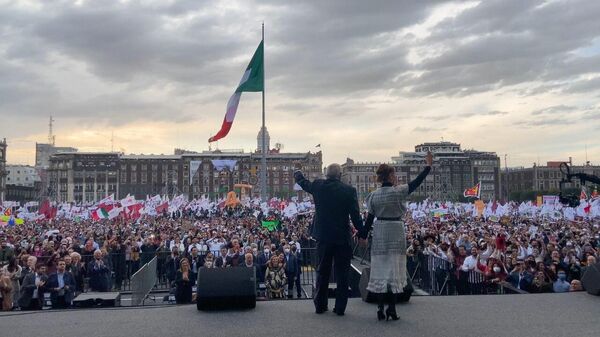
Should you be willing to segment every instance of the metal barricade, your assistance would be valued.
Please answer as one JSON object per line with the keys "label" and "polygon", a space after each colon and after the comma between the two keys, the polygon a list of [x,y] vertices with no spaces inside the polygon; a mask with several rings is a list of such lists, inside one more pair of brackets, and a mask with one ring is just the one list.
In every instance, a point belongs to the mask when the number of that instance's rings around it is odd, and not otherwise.
{"label": "metal barricade", "polygon": [[157,282],[157,259],[155,256],[152,260],[140,268],[136,273],[132,275],[130,283],[131,285],[132,296],[131,305],[134,306],[143,305],[144,301],[150,292],[155,286]]}

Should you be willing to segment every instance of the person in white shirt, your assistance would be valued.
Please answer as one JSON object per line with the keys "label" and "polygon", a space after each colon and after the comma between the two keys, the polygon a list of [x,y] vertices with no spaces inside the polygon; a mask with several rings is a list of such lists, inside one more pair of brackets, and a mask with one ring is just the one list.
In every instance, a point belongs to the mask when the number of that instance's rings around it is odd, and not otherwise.
{"label": "person in white shirt", "polygon": [[[175,240],[170,241],[169,249],[172,253],[173,249],[173,248],[177,247],[179,253],[183,253],[185,251],[185,247],[183,243],[179,238],[180,237],[176,237]],[[189,249],[188,251],[190,251]]]}
{"label": "person in white shirt", "polygon": [[471,255],[465,258],[465,259],[462,266],[461,267],[462,270],[466,272],[473,270],[477,267],[478,255],[478,251],[476,247],[472,247],[474,248],[471,248]]}

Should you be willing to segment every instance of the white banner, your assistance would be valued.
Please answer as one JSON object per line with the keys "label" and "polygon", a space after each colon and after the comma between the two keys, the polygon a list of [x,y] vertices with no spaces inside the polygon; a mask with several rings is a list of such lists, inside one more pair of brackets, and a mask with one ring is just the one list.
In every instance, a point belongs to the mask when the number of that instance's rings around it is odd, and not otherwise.
{"label": "white banner", "polygon": [[193,179],[193,178],[198,170],[202,162],[203,161],[190,161],[190,170],[189,181],[189,185],[192,185]]}
{"label": "white banner", "polygon": [[217,171],[221,171],[227,168],[229,171],[233,171],[237,162],[237,160],[212,160],[212,163],[214,167]]}
{"label": "white banner", "polygon": [[136,201],[134,196],[128,195],[128,196],[120,201],[122,207],[128,207],[133,205],[136,204]]}

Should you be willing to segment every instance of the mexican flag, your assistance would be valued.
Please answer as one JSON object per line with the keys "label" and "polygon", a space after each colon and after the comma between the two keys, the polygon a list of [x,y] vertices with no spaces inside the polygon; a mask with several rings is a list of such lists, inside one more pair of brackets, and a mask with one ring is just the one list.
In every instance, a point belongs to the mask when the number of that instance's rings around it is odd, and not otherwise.
{"label": "mexican flag", "polygon": [[92,211],[92,213],[91,215],[93,220],[108,219],[109,217],[109,213],[103,208],[97,208],[96,210]]}
{"label": "mexican flag", "polygon": [[259,92],[264,90],[264,69],[263,46],[263,41],[261,41],[243,75],[237,88],[229,100],[227,106],[225,118],[224,118],[221,129],[213,136],[209,138],[209,142],[213,142],[225,137],[230,130],[238,107],[242,92]]}

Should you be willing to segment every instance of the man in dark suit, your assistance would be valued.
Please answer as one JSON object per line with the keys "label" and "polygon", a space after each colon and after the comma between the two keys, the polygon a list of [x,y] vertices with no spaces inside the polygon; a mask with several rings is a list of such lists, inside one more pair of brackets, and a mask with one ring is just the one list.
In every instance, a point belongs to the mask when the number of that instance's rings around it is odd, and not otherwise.
{"label": "man in dark suit", "polygon": [[326,179],[317,179],[311,182],[303,176],[302,171],[296,171],[294,175],[296,183],[300,185],[302,189],[312,195],[316,207],[312,232],[312,236],[317,240],[318,266],[317,272],[316,293],[314,300],[316,313],[320,314],[327,311],[327,296],[329,280],[333,263],[335,267],[335,272],[337,284],[336,297],[334,312],[338,315],[344,315],[348,297],[348,277],[352,255],[351,241],[352,233],[349,223],[349,217],[360,235],[362,243],[365,236],[363,221],[361,217],[355,188],[341,182],[341,167],[338,163],[327,166]]}
{"label": "man in dark suit", "polygon": [[[285,267],[285,273],[287,278],[288,286],[288,292],[287,297],[291,299],[293,296],[293,288],[296,280],[299,276],[299,262],[297,256],[291,252],[290,246],[286,244],[283,248],[284,248]],[[297,288],[298,298],[300,298],[300,289]]]}
{"label": "man in dark suit", "polygon": [[36,272],[27,274],[24,278],[18,303],[21,310],[42,310],[43,305],[45,286],[48,279],[46,275],[46,266],[40,263],[36,268]]}
{"label": "man in dark suit", "polygon": [[515,268],[511,271],[506,280],[512,284],[515,288],[526,291],[529,291],[533,280],[533,275],[527,271],[524,265],[524,261],[519,259],[517,264]]}
{"label": "man in dark suit", "polygon": [[52,307],[54,309],[61,308],[63,309],[69,307],[73,299],[74,290],[76,286],[74,277],[70,272],[66,271],[66,264],[64,260],[59,260],[56,272],[50,275],[45,288],[50,292]]}
{"label": "man in dark suit", "polygon": [[264,250],[258,254],[256,263],[257,267],[257,278],[259,282],[264,282],[265,274],[267,266],[267,264],[269,261],[272,253],[270,247],[265,246]]}
{"label": "man in dark suit", "polygon": [[169,281],[169,285],[171,285],[175,282],[177,271],[179,271],[180,267],[180,263],[181,257],[180,259],[178,247],[173,247],[171,255],[167,258],[165,269],[166,273],[167,280]]}
{"label": "man in dark suit", "polygon": [[197,280],[198,270],[205,265],[205,256],[201,255],[198,254],[198,248],[196,247],[192,247],[191,252],[189,256],[190,268],[191,274],[190,278],[193,279],[194,284]]}
{"label": "man in dark suit", "polygon": [[87,269],[87,275],[89,278],[89,285],[92,291],[105,292],[110,291],[111,271],[105,263],[102,257],[102,253],[99,249],[94,252],[94,260],[89,262]]}
{"label": "man in dark suit", "polygon": [[297,246],[295,245],[291,245],[291,254],[295,256],[297,260],[297,268],[296,272],[295,283],[297,295],[298,298],[302,298],[301,276],[302,272],[302,268],[303,260],[301,255],[297,250]]}
{"label": "man in dark suit", "polygon": [[218,268],[223,268],[229,266],[228,263],[228,258],[227,253],[228,255],[228,250],[226,246],[222,246],[220,250],[220,255],[217,257],[214,265]]}

